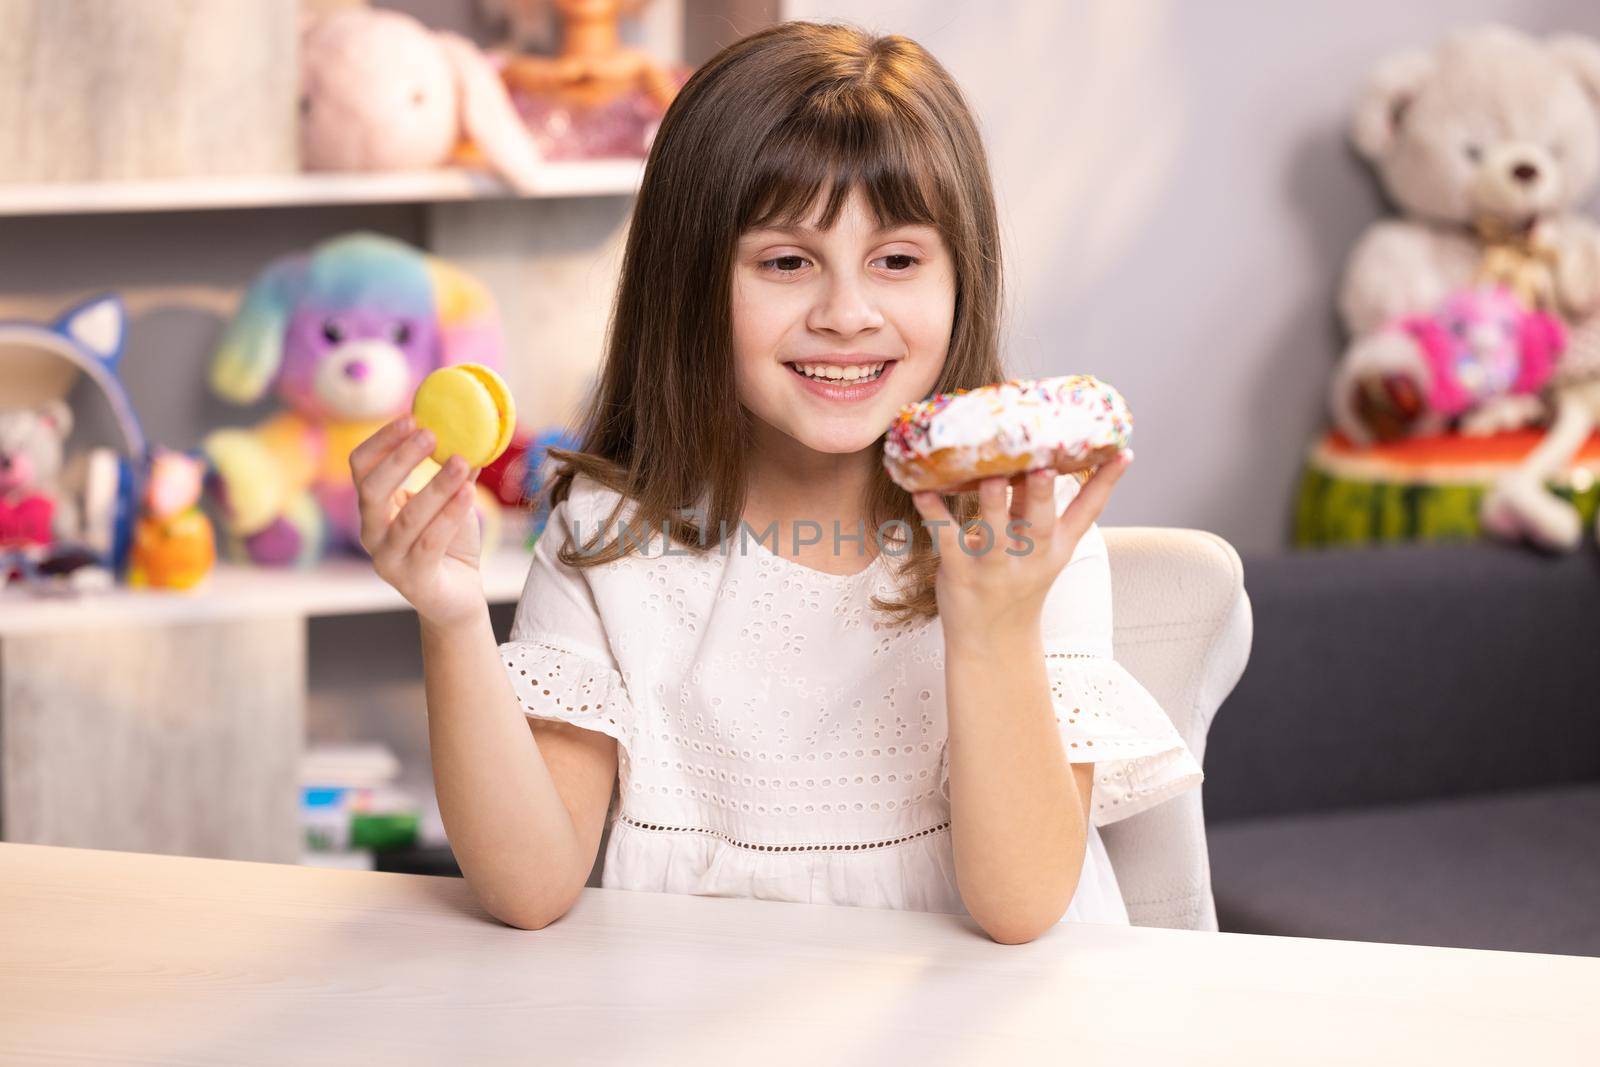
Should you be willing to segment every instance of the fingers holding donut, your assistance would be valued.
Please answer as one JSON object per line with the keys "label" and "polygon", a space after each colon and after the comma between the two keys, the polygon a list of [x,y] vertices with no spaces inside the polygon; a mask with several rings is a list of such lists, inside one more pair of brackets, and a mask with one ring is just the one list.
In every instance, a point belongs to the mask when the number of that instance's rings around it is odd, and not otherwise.
{"label": "fingers holding donut", "polygon": [[1028,552],[1045,551],[1052,540],[1057,517],[1054,510],[1055,484],[1060,475],[1051,469],[1038,469],[1019,476],[1014,480],[1011,513],[1013,519],[1020,520],[1021,531],[1029,539]]}
{"label": "fingers holding donut", "polygon": [[[936,590],[947,639],[957,633],[982,641],[1033,626],[1054,581],[1106,504],[1112,489],[1128,465],[1132,419],[1120,395],[1107,384],[1082,375],[1032,381],[1014,380],[975,390],[945,394],[903,408],[888,432],[883,453],[885,468],[897,484],[911,493],[940,558]],[[979,522],[960,528],[944,502],[945,495],[976,492]],[[1057,478],[1098,467],[1080,486],[1073,501],[1057,515]]]}

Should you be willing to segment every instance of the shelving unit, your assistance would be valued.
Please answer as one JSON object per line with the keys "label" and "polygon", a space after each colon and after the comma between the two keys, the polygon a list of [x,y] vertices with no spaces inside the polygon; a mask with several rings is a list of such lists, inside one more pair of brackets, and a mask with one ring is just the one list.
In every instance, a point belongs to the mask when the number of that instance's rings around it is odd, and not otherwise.
{"label": "shelving unit", "polygon": [[[153,591],[122,588],[74,596],[39,596],[14,590],[0,591],[0,638],[74,631],[105,627],[155,627],[281,616],[307,618],[410,610],[402,596],[375,574],[367,561],[344,557],[302,571],[220,563],[204,585],[192,591]],[[503,548],[482,561],[485,593],[490,604],[514,603],[520,595],[532,557],[522,548]]]}
{"label": "shelving unit", "polygon": [[[343,558],[302,572],[219,565],[202,588],[188,593],[112,590],[59,600],[0,590],[0,837],[11,841],[290,863],[302,858],[298,801],[300,759],[309,735],[312,657],[364,654],[375,666],[372,687],[412,706],[421,693],[400,697],[392,679],[415,669],[415,645],[376,650],[342,643],[363,640],[356,617],[410,609],[364,560]],[[282,213],[284,224],[305,226],[303,209],[346,207],[371,217],[371,205],[419,205],[419,244],[481,279],[497,298],[510,348],[506,372],[528,426],[563,420],[598,354],[630,201],[643,175],[642,159],[549,165],[540,189],[522,195],[485,173],[461,169],[404,174],[303,174],[269,178],[0,185],[0,222],[31,234],[58,227],[92,249],[100,238],[80,220],[98,217],[122,234],[175,230],[196,236],[215,227],[261,234],[260,208]],[[532,557],[518,546],[497,552],[484,562],[484,587],[491,605],[517,601]],[[311,620],[327,620],[313,649]],[[226,218],[199,220],[200,212],[225,212]]]}
{"label": "shelving unit", "polygon": [[[409,605],[362,560],[348,557],[302,571],[220,564],[203,587],[189,593],[116,589],[70,598],[40,598],[13,590],[0,593],[0,813],[5,840],[294,863],[301,855],[298,803],[299,761],[306,740],[310,619],[409,610]],[[497,551],[483,562],[484,591],[492,605],[517,601],[532,555],[515,546]],[[392,650],[395,657],[415,657],[415,647]]]}
{"label": "shelving unit", "polygon": [[242,178],[192,178],[151,181],[0,184],[0,217],[226,210],[258,208],[399,203],[439,203],[478,200],[538,199],[629,195],[637,190],[643,173],[643,160],[620,159],[548,164],[535,191],[524,195],[489,173],[463,168],[391,173],[311,173]]}

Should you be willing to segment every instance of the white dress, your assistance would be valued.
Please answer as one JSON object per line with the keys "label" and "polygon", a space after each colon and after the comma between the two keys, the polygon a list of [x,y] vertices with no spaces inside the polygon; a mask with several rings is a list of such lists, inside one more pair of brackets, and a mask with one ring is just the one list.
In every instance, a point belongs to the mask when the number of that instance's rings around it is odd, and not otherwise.
{"label": "white dress", "polygon": [[[618,740],[619,771],[601,880],[609,888],[966,914],[951,851],[942,625],[939,618],[902,629],[874,617],[871,595],[892,596],[894,556],[882,552],[858,575],[830,575],[778,555],[751,536],[698,556],[655,535],[644,552],[590,568],[568,567],[555,558],[562,543],[590,543],[620,497],[580,475],[540,536],[502,659],[524,713],[604,732]],[[1048,595],[1043,633],[1052,700],[1069,761],[1097,763],[1085,857],[1078,888],[1062,920],[1127,924],[1127,911],[1098,829],[1200,783],[1202,770],[1159,705],[1111,656],[1110,584],[1103,536],[1092,526]],[[1078,490],[1075,478],[1058,478],[1057,512]]]}

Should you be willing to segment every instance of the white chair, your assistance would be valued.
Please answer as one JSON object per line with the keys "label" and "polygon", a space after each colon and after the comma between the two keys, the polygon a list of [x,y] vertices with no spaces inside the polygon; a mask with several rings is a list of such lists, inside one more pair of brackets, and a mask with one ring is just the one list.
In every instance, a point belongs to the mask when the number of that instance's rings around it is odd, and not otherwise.
{"label": "white chair", "polygon": [[[1163,707],[1202,766],[1208,731],[1216,711],[1244,671],[1252,639],[1252,617],[1238,554],[1224,539],[1203,531],[1171,528],[1103,527],[1112,581],[1114,658],[1140,682]],[[1216,931],[1217,924],[1201,798],[1202,788],[1187,791],[1148,810],[1105,827],[1102,834],[1133,925]]]}

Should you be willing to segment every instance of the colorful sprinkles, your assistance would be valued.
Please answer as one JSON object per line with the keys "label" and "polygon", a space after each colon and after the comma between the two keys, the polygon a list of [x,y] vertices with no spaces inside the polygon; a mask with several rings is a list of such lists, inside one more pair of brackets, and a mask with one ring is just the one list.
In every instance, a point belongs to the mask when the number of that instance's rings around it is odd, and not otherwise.
{"label": "colorful sprinkles", "polygon": [[974,390],[959,389],[902,407],[888,431],[885,443],[885,460],[903,461],[925,457],[942,449],[976,446],[993,442],[1006,451],[1029,451],[1041,448],[1066,448],[1075,458],[1105,447],[1126,448],[1132,433],[1132,418],[1123,398],[1112,386],[1088,375],[1068,375],[1033,380],[1015,379]]}

